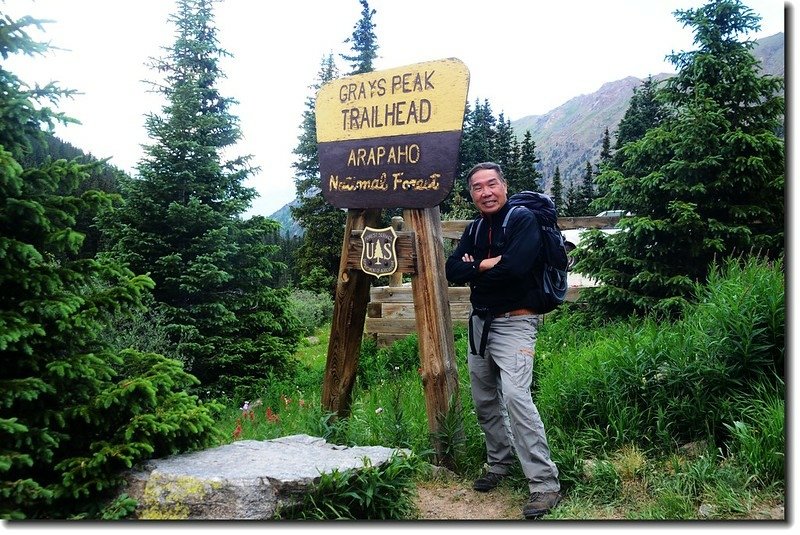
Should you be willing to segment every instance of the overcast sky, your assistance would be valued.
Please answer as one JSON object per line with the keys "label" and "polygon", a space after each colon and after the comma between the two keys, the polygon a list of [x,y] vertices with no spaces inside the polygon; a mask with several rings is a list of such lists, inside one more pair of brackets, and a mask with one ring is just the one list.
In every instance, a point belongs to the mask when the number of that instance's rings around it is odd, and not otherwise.
{"label": "overcast sky", "polygon": [[[692,50],[692,31],[681,27],[672,14],[675,10],[700,7],[703,0],[575,0],[567,1],[497,0],[370,0],[379,44],[377,70],[454,57],[465,63],[470,71],[469,101],[488,99],[494,112],[512,120],[546,113],[574,97],[596,91],[606,82],[675,71],[664,58],[673,51]],[[83,93],[58,108],[83,123],[57,129],[57,136],[98,157],[110,157],[113,164],[133,174],[142,154],[141,145],[149,142],[144,127],[144,114],[160,111],[160,102],[142,81],[157,79],[146,66],[148,58],[163,55],[162,47],[172,45],[174,27],[167,21],[176,4],[169,0],[0,0],[0,11],[13,17],[29,15],[54,21],[32,36],[63,49],[35,58],[12,57],[3,65],[29,83],[54,81]],[[219,83],[223,94],[240,102],[232,111],[239,117],[244,137],[236,154],[252,154],[261,172],[248,183],[260,192],[251,213],[271,214],[296,197],[291,166],[302,114],[322,58],[332,51],[344,73],[350,68],[337,55],[350,52],[345,42],[362,13],[358,0],[296,0],[286,1],[225,0],[215,8],[220,45],[234,56],[220,63],[227,77]],[[762,31],[749,37],[763,37],[784,31],[784,7],[793,21],[794,4],[775,0],[743,0],[762,17]]]}

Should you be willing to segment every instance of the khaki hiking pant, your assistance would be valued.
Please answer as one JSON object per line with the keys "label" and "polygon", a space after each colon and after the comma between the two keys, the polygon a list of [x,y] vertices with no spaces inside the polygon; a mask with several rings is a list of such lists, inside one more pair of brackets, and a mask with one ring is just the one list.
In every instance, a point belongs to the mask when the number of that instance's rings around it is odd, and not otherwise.
{"label": "khaki hiking pant", "polygon": [[[531,395],[531,387],[536,337],[541,316],[527,315],[493,318],[490,324],[484,357],[480,356],[469,350],[468,361],[472,396],[479,423],[485,435],[489,471],[506,475],[514,461],[514,451],[528,480],[530,492],[548,492],[560,490],[557,466],[552,462],[543,424]],[[477,348],[483,333],[484,319],[474,315],[470,319],[474,344]]]}

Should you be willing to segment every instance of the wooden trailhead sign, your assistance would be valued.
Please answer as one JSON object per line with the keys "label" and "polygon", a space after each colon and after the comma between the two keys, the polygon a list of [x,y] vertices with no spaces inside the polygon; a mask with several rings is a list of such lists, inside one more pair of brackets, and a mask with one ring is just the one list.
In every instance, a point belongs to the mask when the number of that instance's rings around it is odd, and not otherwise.
{"label": "wooden trailhead sign", "polygon": [[322,193],[328,202],[339,208],[420,208],[436,206],[446,198],[452,188],[456,174],[469,77],[467,67],[458,59],[446,59],[337,79],[323,86],[317,94],[316,121]]}
{"label": "wooden trailhead sign", "polygon": [[[469,81],[468,70],[462,62],[451,58],[331,80],[317,92],[316,119],[321,188],[325,201],[347,211],[322,395],[322,408],[341,417],[348,417],[372,282],[378,277],[409,275],[413,294],[422,383],[424,388],[429,429],[438,463],[454,469],[452,450],[446,444],[464,434],[461,429],[444,428],[444,423],[460,410],[457,371],[447,285],[439,204],[446,198],[454,185]],[[395,233],[394,228],[380,228],[382,208],[402,208],[407,229]]]}

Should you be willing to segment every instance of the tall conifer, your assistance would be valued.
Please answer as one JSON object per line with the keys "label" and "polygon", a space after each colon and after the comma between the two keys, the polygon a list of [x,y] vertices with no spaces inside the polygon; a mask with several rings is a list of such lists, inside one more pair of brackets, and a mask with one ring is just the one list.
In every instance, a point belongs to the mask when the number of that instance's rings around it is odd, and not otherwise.
{"label": "tall conifer", "polygon": [[675,11],[677,21],[693,29],[695,50],[669,56],[679,73],[667,81],[657,97],[674,112],[659,125],[621,148],[622,160],[618,170],[608,170],[598,178],[608,189],[603,204],[632,211],[634,216],[623,219],[624,231],[610,236],[595,235],[588,244],[583,262],[580,257],[576,269],[589,274],[604,283],[591,293],[592,304],[621,313],[656,310],[669,316],[680,312],[693,295],[695,282],[704,282],[712,264],[730,256],[761,254],[775,257],[784,254],[784,141],[777,137],[784,116],[783,79],[760,74],[757,61],[750,52],[755,42],[739,37],[759,28],[757,15],[738,0],[712,0],[700,8]]}
{"label": "tall conifer", "polygon": [[[319,167],[316,145],[312,145],[310,133],[316,138],[316,127],[310,123],[315,117],[313,100],[308,100],[304,114],[300,142],[295,152],[299,157],[296,167],[298,174],[295,179],[300,205],[292,210],[293,216],[299,220],[305,231],[303,243],[298,253],[298,268],[302,271],[301,287],[318,292],[329,292],[332,296],[335,291],[343,240],[344,227],[346,216],[345,212],[331,205],[323,198],[319,183]],[[351,54],[341,54],[342,58],[351,63],[351,76],[374,71],[374,60],[377,56],[378,45],[373,18],[375,10],[370,8],[367,0],[359,0],[362,7],[361,16],[355,25],[350,38],[344,40],[351,46]],[[314,87],[318,88],[339,75],[331,55],[323,61]]]}
{"label": "tall conifer", "polygon": [[292,217],[297,220],[304,230],[303,241],[297,252],[297,269],[300,279],[299,284],[301,288],[315,292],[333,295],[339,266],[346,213],[328,203],[322,196],[316,134],[316,94],[324,84],[336,78],[338,73],[332,54],[323,58],[315,83],[310,88],[312,95],[307,98],[297,145],[293,153],[298,157],[293,164],[295,171],[295,185],[299,204],[291,209]]}
{"label": "tall conifer", "polygon": [[379,47],[377,37],[374,30],[376,26],[373,20],[376,11],[370,8],[368,0],[358,0],[362,7],[361,17],[356,24],[350,38],[346,39],[345,42],[350,44],[351,54],[341,54],[342,59],[350,62],[351,68],[350,74],[362,74],[374,71],[374,61],[377,57],[377,51]]}
{"label": "tall conifer", "polygon": [[[55,122],[70,120],[42,103],[53,105],[72,92],[51,85],[33,90],[0,65],[0,367],[0,519],[37,518],[41,519],[100,518],[105,500],[111,498],[122,481],[121,472],[152,456],[163,456],[208,445],[215,438],[210,410],[184,391],[198,382],[176,362],[156,354],[114,350],[101,334],[112,317],[123,319],[142,306],[142,298],[154,283],[147,276],[138,276],[108,257],[88,258],[81,249],[85,236],[75,228],[82,217],[87,220],[111,207],[111,198],[101,191],[83,188],[92,166],[73,160],[44,160],[35,165],[20,164],[33,139],[42,142]],[[32,40],[26,29],[41,23],[27,16],[17,21],[0,16],[0,56],[21,53],[34,56],[45,52],[48,47]],[[123,500],[114,504],[122,516],[136,505]]]}
{"label": "tall conifer", "polygon": [[550,194],[557,208],[559,215],[566,215],[566,208],[565,204],[563,183],[561,177],[560,168],[556,166],[553,176]]}
{"label": "tall conifer", "polygon": [[544,192],[543,175],[538,171],[537,167],[540,161],[536,154],[536,145],[532,138],[531,131],[527,129],[520,144],[519,159],[517,165],[520,178],[520,189],[540,192]]}
{"label": "tall conifer", "polygon": [[165,57],[154,60],[151,67],[165,79],[155,86],[166,101],[160,113],[149,113],[145,124],[152,141],[138,167],[139,177],[128,185],[127,203],[120,211],[115,232],[117,253],[137,271],[149,271],[156,284],[154,295],[168,319],[170,332],[178,353],[211,394],[249,398],[270,373],[280,373],[288,364],[299,333],[286,305],[288,294],[274,288],[272,256],[277,251],[268,238],[278,230],[277,223],[259,216],[243,222],[241,216],[256,193],[243,182],[255,170],[250,164],[251,156],[230,156],[241,136],[237,118],[230,112],[236,101],[221,94],[216,84],[224,75],[218,61],[229,54],[218,43],[213,11],[215,0],[178,0],[176,13],[169,18],[175,26],[175,40]]}

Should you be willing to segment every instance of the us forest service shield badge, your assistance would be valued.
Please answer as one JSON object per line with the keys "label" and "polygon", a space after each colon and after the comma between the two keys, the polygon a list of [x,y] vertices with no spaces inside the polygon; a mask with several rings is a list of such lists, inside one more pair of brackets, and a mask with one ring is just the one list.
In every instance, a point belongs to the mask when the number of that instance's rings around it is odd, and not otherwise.
{"label": "us forest service shield badge", "polygon": [[392,227],[377,229],[369,227],[365,227],[361,235],[362,246],[361,263],[361,270],[376,277],[391,275],[396,271],[398,266],[396,248],[397,235]]}

